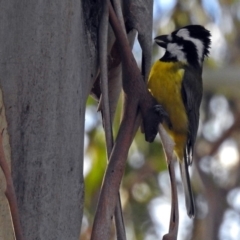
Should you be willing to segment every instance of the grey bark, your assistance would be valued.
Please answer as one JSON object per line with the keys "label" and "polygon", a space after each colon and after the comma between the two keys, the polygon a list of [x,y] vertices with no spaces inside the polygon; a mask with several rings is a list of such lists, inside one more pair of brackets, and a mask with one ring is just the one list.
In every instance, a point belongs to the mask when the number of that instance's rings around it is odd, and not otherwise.
{"label": "grey bark", "polygon": [[96,55],[95,46],[85,24],[86,17],[83,15],[82,2],[77,0],[38,0],[32,1],[0,0],[0,86],[2,90],[10,139],[12,172],[24,235],[27,240],[40,239],[70,239],[79,239],[80,228],[83,211],[83,150],[85,105],[88,94],[91,88],[93,79],[96,73]]}

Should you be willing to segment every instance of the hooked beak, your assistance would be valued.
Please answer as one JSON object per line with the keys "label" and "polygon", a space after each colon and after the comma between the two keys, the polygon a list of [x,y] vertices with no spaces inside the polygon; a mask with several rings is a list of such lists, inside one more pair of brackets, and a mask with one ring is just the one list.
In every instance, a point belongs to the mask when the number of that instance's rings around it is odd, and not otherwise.
{"label": "hooked beak", "polygon": [[162,36],[158,36],[155,38],[154,39],[156,43],[157,44],[161,47],[165,48],[166,50],[167,46],[168,42],[169,44],[168,35],[160,35]]}

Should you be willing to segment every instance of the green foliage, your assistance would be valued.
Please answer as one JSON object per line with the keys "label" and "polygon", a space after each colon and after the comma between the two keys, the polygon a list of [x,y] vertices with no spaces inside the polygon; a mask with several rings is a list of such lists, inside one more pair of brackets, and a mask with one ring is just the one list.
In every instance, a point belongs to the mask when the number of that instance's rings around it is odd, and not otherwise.
{"label": "green foliage", "polygon": [[[91,169],[90,171],[85,178],[85,200],[86,208],[88,205],[88,207],[92,206],[91,201],[96,200],[96,198],[93,199],[93,195],[97,197],[97,194],[100,188],[103,176],[106,166],[106,152],[105,147],[104,136],[103,132],[97,129],[90,132],[89,135],[90,141],[86,154],[90,159],[91,163]],[[96,204],[96,201],[94,201],[94,204]]]}

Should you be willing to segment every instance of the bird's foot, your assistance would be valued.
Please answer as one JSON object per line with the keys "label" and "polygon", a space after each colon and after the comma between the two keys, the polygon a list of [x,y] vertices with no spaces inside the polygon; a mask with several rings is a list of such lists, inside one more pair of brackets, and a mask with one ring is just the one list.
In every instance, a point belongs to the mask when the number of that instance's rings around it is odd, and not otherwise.
{"label": "bird's foot", "polygon": [[161,117],[163,121],[161,121],[161,122],[165,121],[169,128],[170,129],[172,128],[172,124],[171,122],[168,114],[165,110],[161,105],[157,104],[158,105],[154,105],[154,111]]}

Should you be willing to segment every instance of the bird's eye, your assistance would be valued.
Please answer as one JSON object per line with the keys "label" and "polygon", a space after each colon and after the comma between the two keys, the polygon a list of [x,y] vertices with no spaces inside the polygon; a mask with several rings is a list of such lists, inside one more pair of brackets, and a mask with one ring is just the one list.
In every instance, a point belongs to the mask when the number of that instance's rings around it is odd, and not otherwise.
{"label": "bird's eye", "polygon": [[181,45],[184,41],[184,39],[183,38],[176,35],[174,39],[176,41],[174,42],[181,43]]}

